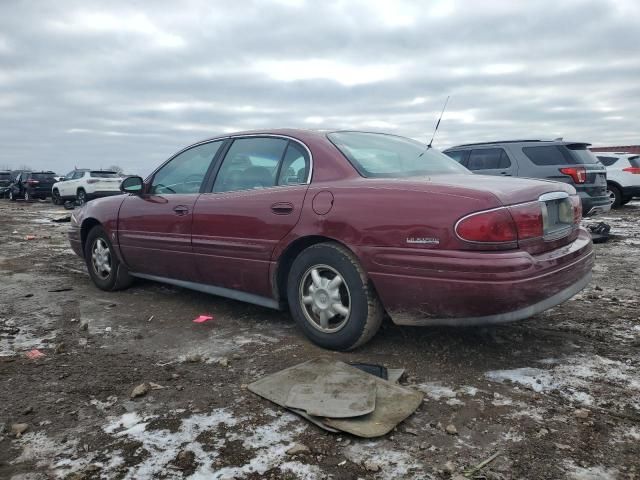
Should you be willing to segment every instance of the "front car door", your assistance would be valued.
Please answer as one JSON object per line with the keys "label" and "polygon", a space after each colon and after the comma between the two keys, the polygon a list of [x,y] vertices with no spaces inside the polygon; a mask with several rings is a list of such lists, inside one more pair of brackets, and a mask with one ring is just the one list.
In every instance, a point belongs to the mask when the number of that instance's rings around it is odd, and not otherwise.
{"label": "front car door", "polygon": [[120,209],[118,223],[118,231],[120,248],[126,264],[133,273],[150,275],[158,277],[192,281],[197,280],[192,256],[191,233],[194,206],[203,186],[213,160],[223,142],[223,140],[201,144],[188,148],[173,157],[156,171],[145,183],[145,193],[126,197]]}
{"label": "front car door", "polygon": [[[257,136],[234,139],[218,169],[212,188],[198,198],[195,208],[192,241],[198,272],[203,283],[265,297],[272,297],[269,277],[269,269],[272,254],[278,242],[288,234],[298,222],[311,176],[311,158],[309,150],[301,143],[290,138]],[[254,303],[261,303],[254,298]]]}
{"label": "front car door", "polygon": [[71,181],[75,173],[75,169],[64,176],[64,178],[58,185],[58,192],[61,197],[69,197],[75,194],[70,193],[70,187]]}

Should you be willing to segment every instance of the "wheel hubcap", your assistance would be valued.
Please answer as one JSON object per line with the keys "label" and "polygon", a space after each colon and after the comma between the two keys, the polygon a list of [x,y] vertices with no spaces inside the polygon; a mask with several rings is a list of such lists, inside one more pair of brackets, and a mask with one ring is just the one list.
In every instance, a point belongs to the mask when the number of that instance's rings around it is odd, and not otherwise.
{"label": "wheel hubcap", "polygon": [[342,329],[349,319],[351,302],[349,289],[341,275],[334,269],[326,265],[319,265],[310,268],[303,275],[299,290],[300,300],[305,317],[313,327],[325,333],[332,333]]}
{"label": "wheel hubcap", "polygon": [[99,238],[94,241],[92,252],[92,263],[94,271],[100,278],[105,279],[111,274],[111,257],[109,249],[106,243],[103,239]]}
{"label": "wheel hubcap", "polygon": [[612,203],[615,202],[615,195],[612,190],[611,192],[609,189],[608,193],[610,200]]}

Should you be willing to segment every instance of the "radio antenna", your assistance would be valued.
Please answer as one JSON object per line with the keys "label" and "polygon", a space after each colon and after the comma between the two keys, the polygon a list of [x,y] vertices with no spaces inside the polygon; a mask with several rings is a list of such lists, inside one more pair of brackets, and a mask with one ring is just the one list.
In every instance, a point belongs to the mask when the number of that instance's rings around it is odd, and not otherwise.
{"label": "radio antenna", "polygon": [[445,110],[450,97],[451,96],[447,96],[447,98],[445,102],[439,118],[435,127],[433,135],[426,149],[430,149],[431,147],[437,131],[439,127],[443,114]]}

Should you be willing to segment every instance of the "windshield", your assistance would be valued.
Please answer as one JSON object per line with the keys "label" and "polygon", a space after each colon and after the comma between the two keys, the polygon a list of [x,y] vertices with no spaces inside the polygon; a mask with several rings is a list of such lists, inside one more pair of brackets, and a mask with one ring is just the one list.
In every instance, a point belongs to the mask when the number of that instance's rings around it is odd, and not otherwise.
{"label": "windshield", "polygon": [[91,171],[90,173],[90,177],[95,178],[119,178],[119,176],[116,172],[106,171]]}
{"label": "windshield", "polygon": [[328,138],[347,158],[363,177],[390,178],[421,176],[436,174],[457,173],[471,174],[468,170],[447,156],[431,148],[427,150],[424,144],[407,138],[391,135],[374,133],[354,132],[336,132],[328,134]]}

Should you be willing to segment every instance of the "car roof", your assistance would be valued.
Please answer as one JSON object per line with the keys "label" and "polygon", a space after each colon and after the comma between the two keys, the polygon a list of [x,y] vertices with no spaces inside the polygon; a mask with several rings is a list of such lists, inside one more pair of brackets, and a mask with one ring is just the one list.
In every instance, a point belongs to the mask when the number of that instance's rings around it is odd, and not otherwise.
{"label": "car roof", "polygon": [[557,140],[524,139],[518,139],[516,140],[508,140],[492,141],[472,143],[462,144],[447,148],[443,151],[447,151],[474,146],[495,146],[505,144],[525,144],[528,146],[551,145],[577,145],[588,146],[592,144],[585,142]]}

